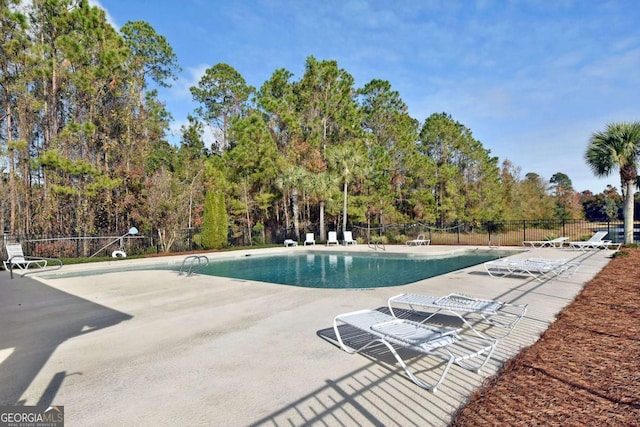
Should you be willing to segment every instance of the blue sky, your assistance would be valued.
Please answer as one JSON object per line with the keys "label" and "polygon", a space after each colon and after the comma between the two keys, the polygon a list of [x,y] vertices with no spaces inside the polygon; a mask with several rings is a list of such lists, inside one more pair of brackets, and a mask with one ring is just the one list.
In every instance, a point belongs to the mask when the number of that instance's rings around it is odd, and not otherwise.
{"label": "blue sky", "polygon": [[547,180],[558,171],[568,175],[577,191],[590,190],[597,194],[610,184],[620,189],[618,173],[604,179],[595,178],[583,159],[590,135],[614,121],[640,120],[640,7],[635,0],[398,0],[394,1],[362,0],[183,0],[179,2],[164,0],[95,0],[90,3],[104,8],[116,29],[128,21],[146,21],[172,45],[183,71],[171,89],[161,91],[161,96],[174,118],[176,131],[196,107],[189,92],[208,68],[220,62],[233,66],[253,87],[260,87],[277,68],[287,68],[297,81],[302,75],[306,58],[312,54],[318,60],[334,60],[355,78],[356,88],[374,79],[387,80],[409,106],[409,114],[422,123],[432,113],[446,112],[470,129],[475,137],[501,161],[508,159],[525,174],[533,171]]}

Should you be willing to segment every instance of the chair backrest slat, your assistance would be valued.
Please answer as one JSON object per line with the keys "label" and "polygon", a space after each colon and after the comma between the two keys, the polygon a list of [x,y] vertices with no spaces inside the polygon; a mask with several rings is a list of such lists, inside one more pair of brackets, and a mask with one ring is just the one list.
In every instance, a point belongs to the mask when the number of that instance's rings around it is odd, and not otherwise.
{"label": "chair backrest slat", "polygon": [[602,240],[608,233],[607,231],[598,231],[600,232],[596,232],[588,241],[589,242],[598,242]]}
{"label": "chair backrest slat", "polygon": [[17,243],[12,244],[7,244],[6,247],[7,256],[7,260],[11,260],[13,264],[14,263],[24,262],[24,253],[21,244]]}

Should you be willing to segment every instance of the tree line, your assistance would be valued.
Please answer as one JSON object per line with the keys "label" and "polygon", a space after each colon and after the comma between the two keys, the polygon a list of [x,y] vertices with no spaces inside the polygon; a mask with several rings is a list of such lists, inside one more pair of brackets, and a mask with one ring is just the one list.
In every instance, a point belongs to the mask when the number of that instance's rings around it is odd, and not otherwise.
{"label": "tree line", "polygon": [[89,5],[87,0],[3,0],[0,4],[0,141],[3,177],[0,222],[11,235],[63,235],[86,236],[128,229],[131,225],[158,238],[164,250],[169,250],[178,230],[204,225],[218,230],[207,238],[208,246],[225,246],[226,240],[215,236],[227,232],[253,243],[255,239],[263,241],[268,230],[287,229],[297,239],[304,230],[313,229],[324,240],[328,225],[344,230],[352,224],[376,225],[409,222],[444,224],[520,219],[571,218],[619,218],[622,198],[613,187],[600,194],[576,193],[568,176],[560,171],[548,180],[532,172],[522,175],[520,167],[492,155],[466,126],[446,113],[434,113],[421,122],[407,114],[407,106],[388,81],[375,79],[357,88],[353,77],[333,60],[306,59],[303,75],[297,78],[287,69],[278,69],[258,88],[251,87],[231,65],[219,63],[209,68],[190,92],[198,107],[190,114],[176,144],[169,141],[171,118],[156,89],[170,86],[181,69],[169,42],[144,21],[127,22],[117,31],[106,20],[104,10]]}

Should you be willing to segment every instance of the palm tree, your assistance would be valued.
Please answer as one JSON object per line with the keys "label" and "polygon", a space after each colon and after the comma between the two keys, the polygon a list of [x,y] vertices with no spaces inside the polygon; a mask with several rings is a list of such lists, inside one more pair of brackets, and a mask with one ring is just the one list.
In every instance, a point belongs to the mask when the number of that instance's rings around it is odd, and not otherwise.
{"label": "palm tree", "polygon": [[633,243],[634,206],[634,188],[638,175],[638,160],[640,160],[640,122],[621,122],[608,124],[605,131],[592,133],[585,157],[588,164],[596,176],[609,176],[617,167],[619,170],[624,200],[624,244]]}
{"label": "palm tree", "polygon": [[358,150],[355,144],[344,144],[339,146],[335,146],[327,155],[329,164],[335,172],[341,176],[343,187],[343,221],[342,228],[343,234],[346,230],[347,224],[347,199],[348,187],[350,183],[367,175],[369,168],[364,163],[365,159]]}
{"label": "palm tree", "polygon": [[308,188],[311,197],[317,201],[319,205],[319,238],[322,240],[326,240],[325,226],[325,204],[335,192],[334,188],[337,186],[337,179],[327,171],[318,173],[309,175],[309,184]]}
{"label": "palm tree", "polygon": [[[304,168],[299,166],[290,166],[283,170],[277,180],[276,185],[283,190],[285,203],[284,204],[286,210],[287,203],[286,205],[287,198],[290,198],[291,202],[293,221],[293,226],[296,240],[300,240],[299,229],[299,203],[300,189],[304,179],[306,172]],[[289,222],[287,219],[287,229],[289,226]],[[288,218],[288,213],[285,213],[285,217]]]}

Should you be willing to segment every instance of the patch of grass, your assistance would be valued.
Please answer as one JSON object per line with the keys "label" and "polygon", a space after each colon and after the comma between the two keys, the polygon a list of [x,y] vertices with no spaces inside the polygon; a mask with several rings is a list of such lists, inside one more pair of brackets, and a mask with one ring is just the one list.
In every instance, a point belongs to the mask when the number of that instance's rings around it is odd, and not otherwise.
{"label": "patch of grass", "polygon": [[630,254],[630,252],[626,250],[621,250],[617,251],[613,254],[612,254],[611,258],[616,258],[629,256]]}
{"label": "patch of grass", "polygon": [[129,255],[125,258],[114,258],[110,256],[69,258],[60,258],[63,262],[64,265],[82,264],[89,263],[112,261],[119,261],[135,259],[153,258],[167,256],[175,256],[201,253],[220,252],[230,252],[251,249],[258,249],[280,247],[283,245],[277,244],[266,244],[264,245],[243,246],[231,247],[220,249],[202,250],[183,252],[152,253],[148,254],[141,254]]}
{"label": "patch of grass", "polygon": [[110,256],[94,257],[88,258],[90,257],[68,258],[60,258],[64,265],[80,264],[100,262],[111,261],[119,261],[127,259],[136,259],[145,258],[145,255],[132,255],[125,258],[114,258]]}

